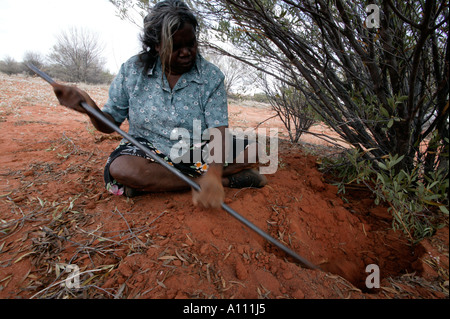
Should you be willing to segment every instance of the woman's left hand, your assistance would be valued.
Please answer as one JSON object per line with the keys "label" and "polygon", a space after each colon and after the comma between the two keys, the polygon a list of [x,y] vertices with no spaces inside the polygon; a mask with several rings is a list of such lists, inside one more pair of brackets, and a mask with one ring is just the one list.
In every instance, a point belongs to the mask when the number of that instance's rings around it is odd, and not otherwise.
{"label": "woman's left hand", "polygon": [[225,194],[224,189],[222,184],[222,180],[221,176],[222,171],[211,167],[206,174],[198,179],[198,183],[202,191],[193,190],[193,202],[196,206],[199,204],[206,208],[220,208],[224,200]]}

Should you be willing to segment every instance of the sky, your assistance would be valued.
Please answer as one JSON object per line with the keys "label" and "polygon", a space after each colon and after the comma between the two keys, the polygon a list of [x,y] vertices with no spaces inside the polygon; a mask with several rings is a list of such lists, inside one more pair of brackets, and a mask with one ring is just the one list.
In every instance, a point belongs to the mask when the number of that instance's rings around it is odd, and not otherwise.
{"label": "sky", "polygon": [[44,56],[48,55],[51,51],[52,46],[56,43],[56,35],[63,30],[73,27],[83,27],[97,34],[101,42],[105,47],[103,55],[107,62],[106,67],[111,73],[117,73],[122,63],[135,54],[139,53],[141,47],[139,40],[140,28],[128,21],[122,20],[115,15],[115,7],[107,0],[0,0],[0,61],[8,56],[13,58],[17,61],[22,61],[25,52],[30,51],[39,53]]}

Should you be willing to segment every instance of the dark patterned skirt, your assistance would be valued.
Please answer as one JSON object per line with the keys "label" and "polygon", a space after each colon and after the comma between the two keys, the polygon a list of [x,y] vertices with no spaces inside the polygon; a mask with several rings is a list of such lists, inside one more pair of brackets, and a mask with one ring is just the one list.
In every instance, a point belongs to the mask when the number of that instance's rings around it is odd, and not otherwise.
{"label": "dark patterned skirt", "polygon": [[[137,137],[136,140],[170,165],[177,169],[186,176],[195,177],[199,177],[207,171],[209,166],[204,160],[205,156],[197,156],[206,151],[205,147],[208,143],[204,142],[197,146],[192,146],[190,149],[190,159],[198,157],[201,160],[191,163],[182,161],[178,163],[174,163],[168,156],[164,154],[154,147],[152,143],[145,139]],[[153,162],[157,162],[155,160],[130,142],[123,140],[115,150],[110,155],[106,163],[104,171],[104,179],[107,191],[115,195],[123,195],[123,186],[114,179],[110,174],[110,164],[118,157],[124,155],[128,155],[141,157]],[[236,139],[233,135],[233,160],[236,156]],[[249,143],[246,138],[244,141],[244,147],[247,147]],[[226,162],[224,166],[228,165]]]}

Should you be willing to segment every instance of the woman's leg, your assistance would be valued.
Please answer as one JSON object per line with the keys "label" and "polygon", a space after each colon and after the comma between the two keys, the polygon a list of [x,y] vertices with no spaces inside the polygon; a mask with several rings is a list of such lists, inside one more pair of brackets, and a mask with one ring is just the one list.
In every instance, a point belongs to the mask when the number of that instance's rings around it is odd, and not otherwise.
{"label": "woman's leg", "polygon": [[141,157],[128,155],[123,155],[116,158],[111,164],[109,170],[110,174],[118,183],[139,190],[149,192],[157,192],[172,191],[187,190],[191,187],[187,183],[159,164],[147,159]]}
{"label": "woman's leg", "polygon": [[257,148],[260,146],[256,143],[251,147],[253,148],[248,147],[234,158],[233,162],[229,164],[224,168],[223,175],[223,185],[226,187],[240,188],[245,187],[262,187],[267,184],[267,180],[265,176],[261,175],[255,168],[259,167],[258,166],[258,155]]}
{"label": "woman's leg", "polygon": [[[112,161],[109,167],[109,173],[116,182],[134,189],[147,192],[158,192],[188,190],[191,187],[184,181],[159,164],[139,156],[125,155],[121,155]],[[249,149],[247,148],[234,159],[233,163],[230,163],[224,168],[222,182],[223,186],[230,187],[230,178],[233,177],[241,178],[239,174],[243,175],[244,179],[248,179],[248,173],[249,169],[258,165],[256,152],[252,151],[249,155]],[[263,186],[267,181],[264,176],[260,175],[256,170],[252,170],[251,178],[254,180],[253,184]]]}

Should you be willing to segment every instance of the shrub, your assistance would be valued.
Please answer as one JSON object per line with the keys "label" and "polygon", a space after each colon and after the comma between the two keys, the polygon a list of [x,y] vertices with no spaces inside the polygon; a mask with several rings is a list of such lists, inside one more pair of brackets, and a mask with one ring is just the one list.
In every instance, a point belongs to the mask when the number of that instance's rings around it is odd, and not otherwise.
{"label": "shrub", "polygon": [[429,236],[433,235],[444,223],[448,223],[449,212],[448,207],[449,202],[447,196],[449,188],[448,172],[442,168],[428,175],[423,174],[423,165],[419,164],[410,172],[403,169],[398,170],[397,166],[403,160],[405,156],[391,155],[385,156],[375,163],[364,158],[364,153],[353,148],[335,160],[323,160],[321,169],[329,172],[338,179],[336,183],[339,193],[345,194],[345,187],[351,184],[363,184],[375,194],[375,204],[387,203],[389,206],[388,210],[393,216],[392,227],[403,231],[412,243],[416,243]]}

